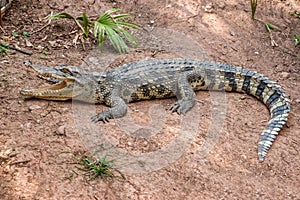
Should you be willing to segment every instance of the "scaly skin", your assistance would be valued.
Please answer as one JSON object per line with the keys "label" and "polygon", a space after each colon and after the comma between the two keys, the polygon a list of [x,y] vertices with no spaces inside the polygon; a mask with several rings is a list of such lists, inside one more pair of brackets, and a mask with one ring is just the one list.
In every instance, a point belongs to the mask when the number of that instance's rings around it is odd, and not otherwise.
{"label": "scaly skin", "polygon": [[269,109],[271,116],[269,121],[258,142],[258,155],[261,162],[263,161],[271,145],[287,120],[288,115],[290,111],[290,105],[289,100],[279,86],[269,79],[258,73],[230,65],[212,62],[204,62],[186,59],[167,59],[165,60],[147,60],[129,63],[115,69],[104,72],[90,72],[71,66],[59,66],[52,68],[42,67],[34,65],[28,62],[26,64],[31,66],[44,77],[55,79],[60,82],[50,86],[45,86],[35,89],[25,89],[21,91],[21,94],[26,96],[50,100],[61,100],[76,99],[82,101],[93,103],[103,103],[111,107],[109,109],[98,114],[91,119],[95,122],[100,121],[106,122],[110,119],[123,117],[127,111],[127,103],[140,100],[159,98],[166,98],[176,96],[178,100],[171,108],[172,112],[183,114],[189,111],[195,104],[195,91],[200,90],[221,90],[246,93],[256,97],[263,102]]}

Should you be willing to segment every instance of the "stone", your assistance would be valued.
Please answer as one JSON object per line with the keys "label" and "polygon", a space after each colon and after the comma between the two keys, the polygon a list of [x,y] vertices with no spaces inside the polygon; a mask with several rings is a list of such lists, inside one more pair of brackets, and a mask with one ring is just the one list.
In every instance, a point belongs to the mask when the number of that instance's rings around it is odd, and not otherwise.
{"label": "stone", "polygon": [[37,105],[33,105],[29,107],[29,111],[31,111],[41,109],[41,107]]}
{"label": "stone", "polygon": [[65,132],[66,126],[64,125],[60,126],[59,126],[56,131],[56,134],[59,135],[65,135],[66,130]]}
{"label": "stone", "polygon": [[282,78],[288,79],[290,77],[290,73],[286,72],[281,72],[281,74],[280,74]]}

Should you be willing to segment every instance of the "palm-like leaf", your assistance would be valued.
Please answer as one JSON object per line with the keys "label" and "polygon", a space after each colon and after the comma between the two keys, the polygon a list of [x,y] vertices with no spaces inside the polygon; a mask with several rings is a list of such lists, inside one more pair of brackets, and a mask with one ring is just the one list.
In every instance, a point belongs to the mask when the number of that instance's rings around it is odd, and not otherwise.
{"label": "palm-like leaf", "polygon": [[130,22],[126,22],[120,19],[122,19],[132,16],[129,14],[121,14],[113,16],[111,16],[111,14],[121,10],[119,9],[111,9],[106,12],[98,18],[98,19],[94,24],[94,35],[98,40],[98,44],[100,45],[104,42],[105,36],[106,35],[116,50],[121,53],[128,52],[129,49],[126,43],[125,43],[124,39],[127,40],[130,44],[135,45],[137,44],[136,39],[125,29],[132,28],[139,28],[139,26],[135,24]]}
{"label": "palm-like leaf", "polygon": [[120,9],[114,8],[107,11],[103,14],[94,22],[90,21],[84,12],[82,16],[75,18],[71,15],[67,13],[61,13],[50,16],[47,20],[63,18],[72,19],[81,30],[87,38],[92,26],[94,35],[97,40],[100,46],[103,42],[107,36],[113,46],[119,53],[123,53],[128,52],[129,48],[124,40],[127,40],[131,44],[136,46],[137,42],[133,35],[127,29],[136,29],[140,28],[140,26],[131,22],[124,21],[125,17],[126,19],[132,16],[129,14],[121,14],[111,15],[115,13],[121,10]]}
{"label": "palm-like leaf", "polygon": [[[88,18],[85,12],[84,12],[82,16],[76,18],[76,20],[75,20],[77,24],[81,29],[85,36],[88,37],[89,32],[92,25],[91,21]],[[77,23],[79,21],[82,23]]]}
{"label": "palm-like leaf", "polygon": [[70,19],[75,19],[73,16],[67,13],[57,13],[59,14],[55,14],[48,17],[48,20],[55,19],[65,18]]}

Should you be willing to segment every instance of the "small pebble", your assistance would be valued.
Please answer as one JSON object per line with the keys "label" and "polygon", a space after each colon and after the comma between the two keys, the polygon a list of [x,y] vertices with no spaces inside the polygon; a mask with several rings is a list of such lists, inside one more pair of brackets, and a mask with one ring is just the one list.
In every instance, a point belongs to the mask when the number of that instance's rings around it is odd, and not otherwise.
{"label": "small pebble", "polygon": [[41,109],[41,107],[37,105],[33,105],[29,107],[29,111],[31,111]]}
{"label": "small pebble", "polygon": [[45,48],[43,46],[39,45],[36,47],[34,48],[40,51],[41,51]]}
{"label": "small pebble", "polygon": [[227,5],[223,2],[219,2],[217,3],[219,8],[223,10],[225,7]]}
{"label": "small pebble", "polygon": [[27,47],[33,47],[32,43],[28,40],[26,39],[25,38],[25,43]]}
{"label": "small pebble", "polygon": [[213,3],[209,3],[204,7],[204,11],[208,13],[212,13],[213,11]]}
{"label": "small pebble", "polygon": [[65,135],[65,130],[66,126],[65,125],[61,125],[63,126],[58,127],[56,133],[58,135]]}
{"label": "small pebble", "polygon": [[64,112],[65,112],[69,110],[69,108],[62,108],[61,111]]}
{"label": "small pebble", "polygon": [[281,76],[286,79],[289,78],[290,74],[291,73],[285,72],[283,72],[282,71]]}
{"label": "small pebble", "polygon": [[245,155],[241,155],[241,157],[245,160],[247,160],[247,156]]}
{"label": "small pebble", "polygon": [[53,47],[56,45],[56,41],[48,41],[52,48]]}

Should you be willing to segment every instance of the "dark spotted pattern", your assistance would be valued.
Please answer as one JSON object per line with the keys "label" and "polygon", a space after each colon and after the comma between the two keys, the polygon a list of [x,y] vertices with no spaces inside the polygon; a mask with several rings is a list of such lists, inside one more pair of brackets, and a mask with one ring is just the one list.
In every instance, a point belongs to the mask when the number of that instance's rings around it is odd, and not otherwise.
{"label": "dark spotted pattern", "polygon": [[139,98],[137,94],[137,92],[136,94],[135,92],[131,94],[132,102],[140,100],[139,99]]}
{"label": "dark spotted pattern", "polygon": [[167,90],[164,85],[158,85],[158,90],[157,91],[158,95],[163,95]]}

